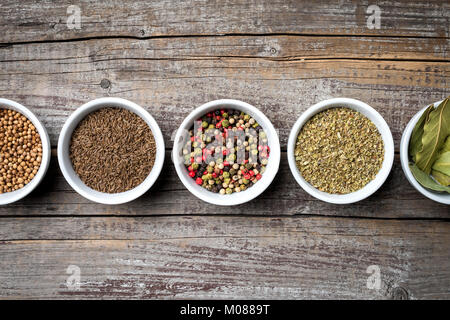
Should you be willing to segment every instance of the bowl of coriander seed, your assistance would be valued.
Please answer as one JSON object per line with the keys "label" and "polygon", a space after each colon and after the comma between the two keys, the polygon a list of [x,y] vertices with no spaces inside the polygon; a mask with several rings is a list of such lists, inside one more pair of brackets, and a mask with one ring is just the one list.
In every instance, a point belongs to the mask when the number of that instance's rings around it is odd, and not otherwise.
{"label": "bowl of coriander seed", "polygon": [[386,122],[378,112],[367,104],[356,99],[344,98],[335,98],[322,101],[307,109],[299,118],[294,125],[289,136],[287,149],[289,166],[294,177],[299,185],[310,195],[325,202],[337,204],[349,204],[365,199],[378,190],[387,178],[392,168],[394,156],[394,146],[392,134]]}
{"label": "bowl of coriander seed", "polygon": [[6,99],[0,98],[0,205],[10,204],[23,198],[33,191],[44,177],[50,162],[51,148],[48,134],[45,128],[34,114],[26,107],[16,102]]}

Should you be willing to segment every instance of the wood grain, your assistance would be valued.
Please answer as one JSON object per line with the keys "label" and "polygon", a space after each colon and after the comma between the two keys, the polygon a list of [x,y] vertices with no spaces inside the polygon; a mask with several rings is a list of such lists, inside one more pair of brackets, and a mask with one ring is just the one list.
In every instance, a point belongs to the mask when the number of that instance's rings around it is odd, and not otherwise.
{"label": "wood grain", "polygon": [[[449,25],[450,7],[447,1],[389,1],[378,3],[381,10],[381,29],[367,29],[367,9],[371,2],[367,1],[301,1],[293,0],[225,1],[185,0],[173,2],[168,0],[146,1],[121,0],[107,1],[38,1],[28,0],[24,1],[4,0],[2,4],[2,24],[0,24],[0,33],[4,42],[61,40],[91,37],[140,37],[202,35],[256,34],[279,33],[314,35],[361,35],[411,37],[426,37],[449,38]],[[66,23],[69,15],[66,8],[75,3],[81,10],[81,29],[69,29]]]}
{"label": "wood grain", "polygon": [[[68,115],[85,102],[103,96],[119,96],[133,101],[145,107],[155,118],[161,127],[168,147],[172,146],[172,136],[185,116],[196,107],[208,101],[221,98],[235,98],[251,103],[263,111],[279,131],[282,146],[284,150],[290,129],[296,120],[306,108],[326,98],[342,96],[360,99],[370,104],[383,115],[391,128],[397,145],[403,129],[412,116],[425,105],[440,100],[449,95],[448,84],[450,65],[446,56],[448,42],[435,41],[435,46],[418,42],[413,45],[397,46],[386,40],[377,42],[381,48],[372,48],[367,39],[353,39],[353,46],[338,45],[339,39],[314,43],[314,39],[301,39],[285,37],[265,38],[260,41],[240,37],[229,43],[220,38],[214,40],[201,38],[181,41],[170,39],[145,40],[111,39],[64,43],[43,43],[11,46],[0,48],[0,59],[2,66],[0,73],[0,95],[22,103],[35,111],[47,128],[54,146],[61,128]],[[437,61],[421,61],[397,60],[401,55],[421,57],[431,56],[438,57]],[[366,60],[365,54],[391,51],[391,54],[378,54],[383,60]],[[325,48],[316,52],[310,49],[315,45]],[[103,79],[108,79],[109,86],[100,86]],[[271,54],[271,48],[276,48],[275,53]],[[234,53],[229,50],[238,47]]]}
{"label": "wood grain", "polygon": [[231,207],[214,206],[200,200],[190,193],[180,181],[170,160],[170,153],[167,151],[165,164],[161,176],[149,192],[133,202],[121,205],[110,206],[94,203],[77,194],[66,182],[57,167],[57,160],[53,157],[49,171],[42,185],[25,199],[10,205],[0,207],[0,216],[90,216],[103,215],[126,216],[185,215],[238,215],[279,216],[306,215],[386,218],[397,218],[401,219],[412,218],[440,218],[445,219],[450,217],[450,212],[448,206],[437,203],[424,197],[411,186],[405,178],[397,157],[392,173],[381,189],[369,198],[355,204],[347,205],[334,205],[325,203],[310,196],[299,187],[289,169],[285,152],[282,153],[280,169],[274,181],[268,189],[254,201],[242,205]]}
{"label": "wood grain", "polygon": [[[450,209],[425,198],[408,184],[398,162],[398,148],[402,131],[413,115],[424,106],[450,95],[449,19],[450,5],[445,1],[388,1],[376,3],[381,8],[381,29],[368,29],[366,25],[368,1],[295,1],[267,0],[245,1],[168,0],[142,1],[123,0],[95,1],[21,1],[3,0],[0,9],[0,96],[20,102],[36,113],[49,132],[53,150],[50,168],[42,184],[28,197],[14,204],[0,207],[0,298],[60,298],[146,298],[181,299],[220,298],[303,299],[307,298],[376,299],[404,298],[415,299],[450,299]],[[219,207],[203,203],[188,192],[178,179],[169,157],[174,133],[188,112],[205,102],[221,98],[235,98],[251,103],[265,113],[279,131],[282,153],[280,171],[269,189],[254,201],[235,207]],[[139,103],[153,115],[162,129],[167,149],[163,173],[149,193],[126,205],[108,206],[89,202],[70,188],[59,171],[55,151],[58,135],[66,118],[85,102],[104,96],[118,96]],[[381,189],[369,198],[352,205],[330,205],[308,196],[295,182],[289,170],[285,153],[288,134],[296,119],[311,105],[331,97],[352,97],[368,103],[380,112],[392,129],[397,153],[392,173]],[[66,287],[68,265],[81,267],[81,289],[72,291]],[[369,265],[379,265],[383,284],[378,291],[366,287]],[[81,7],[81,30],[67,28],[67,7],[73,4]]]}
{"label": "wood grain", "polygon": [[[378,299],[392,298],[397,290],[406,290],[409,299],[449,298],[450,276],[448,265],[450,258],[449,223],[428,221],[391,221],[326,218],[197,217],[109,218],[47,218],[1,219],[0,230],[2,257],[0,261],[0,291],[3,298],[196,298],[231,299],[248,298],[301,299],[305,298]],[[366,285],[369,274],[365,271],[370,264],[380,266],[382,284],[380,290],[369,290]],[[68,265],[78,265],[81,270],[81,286],[79,290],[69,290],[66,285]]]}

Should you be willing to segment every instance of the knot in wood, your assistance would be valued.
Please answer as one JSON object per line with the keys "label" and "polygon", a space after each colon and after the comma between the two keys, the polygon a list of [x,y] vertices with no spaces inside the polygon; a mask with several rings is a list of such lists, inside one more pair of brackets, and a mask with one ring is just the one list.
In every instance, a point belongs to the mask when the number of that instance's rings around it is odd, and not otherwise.
{"label": "knot in wood", "polygon": [[397,300],[408,300],[408,292],[402,287],[394,287],[392,291],[392,299]]}
{"label": "knot in wood", "polygon": [[102,79],[100,84],[103,89],[107,89],[111,86],[111,82],[107,79]]}

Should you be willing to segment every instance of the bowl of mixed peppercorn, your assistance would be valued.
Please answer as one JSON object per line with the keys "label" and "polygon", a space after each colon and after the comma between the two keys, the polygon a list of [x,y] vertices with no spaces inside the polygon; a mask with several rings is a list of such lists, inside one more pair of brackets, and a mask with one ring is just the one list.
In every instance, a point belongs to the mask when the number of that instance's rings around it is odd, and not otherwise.
{"label": "bowl of mixed peppercorn", "polygon": [[320,102],[309,108],[302,114],[294,125],[289,136],[287,152],[290,169],[298,184],[308,193],[316,198],[326,202],[338,204],[347,204],[356,202],[366,198],[379,189],[389,175],[393,164],[394,154],[394,145],[392,135],[388,125],[381,115],[374,109],[365,103],[355,99],[343,98],[336,98]]}
{"label": "bowl of mixed peppercorn", "polygon": [[249,104],[238,100],[223,99],[209,102],[197,108],[187,116],[176,133],[174,146],[172,155],[177,173],[182,182],[189,191],[202,200],[217,205],[236,205],[252,200],[262,193],[272,182],[278,170],[280,161],[280,146],[277,133],[271,122],[261,111]]}

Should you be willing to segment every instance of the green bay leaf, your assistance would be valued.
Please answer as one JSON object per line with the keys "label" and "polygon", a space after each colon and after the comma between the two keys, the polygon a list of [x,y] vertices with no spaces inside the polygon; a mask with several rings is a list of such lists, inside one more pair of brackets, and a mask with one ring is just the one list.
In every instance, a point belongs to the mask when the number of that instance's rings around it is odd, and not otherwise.
{"label": "green bay leaf", "polygon": [[430,174],[432,166],[439,154],[439,152],[443,145],[448,135],[450,135],[450,105],[448,97],[435,109],[430,112],[428,119],[424,125],[424,132],[422,138],[422,149],[417,153],[415,162],[418,168],[427,174]]}
{"label": "green bay leaf", "polygon": [[444,146],[443,146],[441,151],[442,153],[448,151],[450,151],[450,137],[449,135],[445,141]]}
{"label": "green bay leaf", "polygon": [[432,175],[438,183],[439,182],[441,185],[446,186],[450,186],[450,176],[449,176],[438,171],[432,170]]}
{"label": "green bay leaf", "polygon": [[418,168],[417,165],[411,163],[409,166],[413,175],[418,182],[424,187],[431,190],[435,191],[446,192],[450,193],[450,187],[446,186],[444,186],[440,184],[431,178],[431,176]]}
{"label": "green bay leaf", "polygon": [[450,151],[446,151],[439,155],[439,156],[434,163],[432,167],[432,169],[440,172],[446,175],[450,176]]}
{"label": "green bay leaf", "polygon": [[434,106],[430,105],[422,114],[415,126],[412,132],[409,145],[409,154],[414,160],[415,162],[416,155],[422,148],[422,138],[424,130],[424,126],[428,118],[431,111],[434,110]]}

